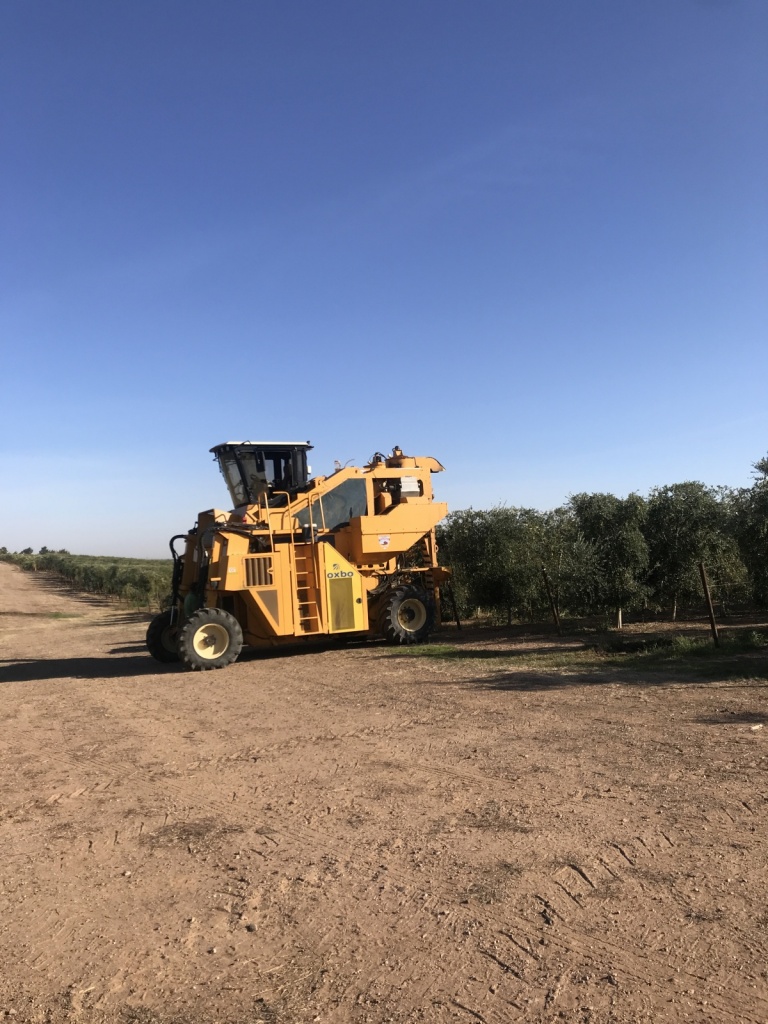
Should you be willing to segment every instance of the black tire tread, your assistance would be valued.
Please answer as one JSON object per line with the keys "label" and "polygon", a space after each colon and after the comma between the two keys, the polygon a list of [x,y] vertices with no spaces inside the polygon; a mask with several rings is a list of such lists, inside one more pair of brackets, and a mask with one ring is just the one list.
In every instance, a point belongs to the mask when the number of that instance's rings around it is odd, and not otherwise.
{"label": "black tire tread", "polygon": [[[170,628],[174,628],[171,616],[174,615],[177,624],[181,618],[178,610],[168,609],[154,617],[148,627],[146,635],[146,645],[150,654],[156,660],[163,663],[175,663],[179,661],[178,646],[177,642],[175,651],[170,649],[166,643],[167,639],[166,635]],[[176,626],[176,640],[178,635],[178,626]]]}
{"label": "black tire tread", "polygon": [[[434,627],[435,619],[435,604],[431,595],[425,590],[412,584],[396,587],[387,597],[382,608],[380,619],[379,631],[389,643],[397,645],[408,645],[425,643]],[[412,632],[404,630],[397,618],[397,612],[402,603],[407,600],[418,600],[423,604],[426,611],[426,619],[423,625],[419,630]]]}
{"label": "black tire tread", "polygon": [[[240,625],[235,617],[223,609],[203,607],[196,610],[186,621],[179,632],[179,657],[185,668],[194,671],[206,671],[223,668],[234,662],[240,654],[243,644],[243,635]],[[212,622],[224,626],[230,634],[230,643],[226,651],[218,658],[214,660],[203,659],[195,650],[193,642],[195,634],[201,626]]]}

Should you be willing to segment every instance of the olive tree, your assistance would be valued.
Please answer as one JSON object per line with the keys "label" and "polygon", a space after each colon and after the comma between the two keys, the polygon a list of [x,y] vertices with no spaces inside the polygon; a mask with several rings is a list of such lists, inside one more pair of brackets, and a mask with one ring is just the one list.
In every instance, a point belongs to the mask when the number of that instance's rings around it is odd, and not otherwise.
{"label": "olive tree", "polygon": [[623,610],[641,604],[647,595],[646,576],[648,565],[648,548],[643,530],[646,513],[645,499],[636,494],[630,494],[625,500],[608,493],[582,494],[571,497],[570,504],[579,533],[592,547],[596,554],[601,574],[597,580],[599,599],[602,605],[615,611],[617,629],[623,628]]}
{"label": "olive tree", "polygon": [[707,486],[695,480],[653,489],[649,497],[646,531],[650,555],[650,580],[656,600],[671,607],[672,620],[676,619],[678,606],[682,602],[698,602],[701,598],[701,585],[698,566],[701,561],[706,564],[721,590],[745,580],[745,571],[736,540],[730,525],[732,503],[727,489]]}
{"label": "olive tree", "polygon": [[739,547],[740,553],[749,575],[751,594],[756,603],[768,606],[768,455],[754,464],[755,480],[752,487],[740,490],[735,496],[734,531]]}
{"label": "olive tree", "polygon": [[515,614],[521,617],[533,617],[546,609],[546,598],[543,591],[541,545],[541,514],[535,510],[498,506],[489,510],[480,511],[472,509],[451,513],[441,528],[438,537],[441,555],[453,570],[454,590],[462,610],[483,609],[505,617],[509,623]]}

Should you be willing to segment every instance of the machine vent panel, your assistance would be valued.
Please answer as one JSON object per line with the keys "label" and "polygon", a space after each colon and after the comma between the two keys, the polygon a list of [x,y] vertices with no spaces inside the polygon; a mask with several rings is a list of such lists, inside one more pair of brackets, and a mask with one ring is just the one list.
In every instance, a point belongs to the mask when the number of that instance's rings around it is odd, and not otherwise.
{"label": "machine vent panel", "polygon": [[244,559],[246,587],[263,586],[272,586],[273,582],[271,574],[272,566],[272,557],[269,555],[259,555],[261,556],[248,557]]}

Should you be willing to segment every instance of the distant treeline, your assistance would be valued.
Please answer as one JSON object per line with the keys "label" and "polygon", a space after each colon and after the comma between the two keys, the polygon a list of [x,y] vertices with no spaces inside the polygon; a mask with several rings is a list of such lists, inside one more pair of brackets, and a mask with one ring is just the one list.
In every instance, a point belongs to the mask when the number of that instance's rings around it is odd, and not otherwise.
{"label": "distant treeline", "polygon": [[723,614],[738,607],[768,607],[768,457],[755,464],[755,483],[749,488],[710,487],[695,481],[654,488],[646,498],[634,493],[623,499],[608,493],[576,494],[564,506],[548,512],[503,506],[484,511],[470,509],[451,513],[439,528],[440,559],[453,569],[453,591],[462,618],[481,610],[503,620],[541,620],[551,614],[548,586],[558,613],[578,616],[609,613],[620,627],[623,612],[663,613],[674,619],[679,607],[702,608],[704,600],[699,565],[704,562],[714,598]]}
{"label": "distant treeline", "polygon": [[10,553],[4,548],[0,548],[0,559],[19,566],[24,570],[54,572],[70,583],[78,591],[117,598],[137,607],[160,608],[171,592],[172,560],[143,560],[127,558],[74,555],[65,550],[51,551],[44,547],[36,554],[30,547],[19,553]]}
{"label": "distant treeline", "polygon": [[[664,613],[675,619],[679,607],[700,608],[704,605],[699,565],[705,565],[713,596],[723,614],[740,607],[768,607],[768,456],[755,464],[755,480],[751,488],[710,487],[695,481],[654,488],[646,498],[634,493],[623,499],[608,493],[576,494],[563,506],[550,512],[504,506],[483,510],[468,509],[451,513],[438,529],[441,561],[453,569],[452,589],[460,615],[467,618],[480,610],[503,620],[541,620],[551,614],[550,595],[559,615],[584,616],[610,613],[620,626],[624,612]],[[161,607],[171,592],[172,561],[72,555],[65,550],[11,553],[0,547],[0,557],[25,569],[55,572],[80,590],[150,607]]]}

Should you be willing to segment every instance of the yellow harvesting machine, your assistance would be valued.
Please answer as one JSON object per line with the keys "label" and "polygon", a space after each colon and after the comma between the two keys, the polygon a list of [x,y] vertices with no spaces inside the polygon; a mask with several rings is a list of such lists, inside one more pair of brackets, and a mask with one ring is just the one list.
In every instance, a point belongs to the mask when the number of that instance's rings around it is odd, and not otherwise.
{"label": "yellow harvesting machine", "polygon": [[[424,643],[439,616],[439,585],[449,573],[437,564],[435,526],[447,513],[447,505],[433,500],[431,475],[444,469],[435,458],[406,456],[398,446],[387,456],[377,452],[364,467],[338,467],[331,476],[310,478],[307,458],[309,442],[248,442],[226,442],[211,449],[224,476],[234,508],[229,512],[213,509],[200,513],[192,531],[171,539],[174,566],[172,606],[149,623],[147,649],[160,662],[178,662],[191,671],[221,668],[236,660],[244,644],[263,649],[326,637],[382,637],[396,644]],[[185,540],[183,554],[175,550],[179,540]]]}

